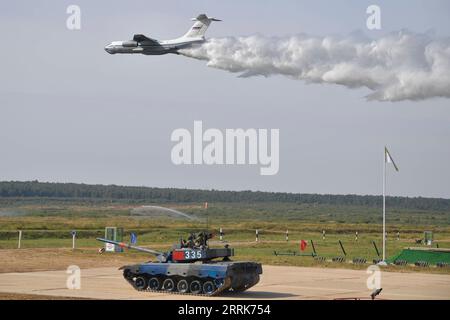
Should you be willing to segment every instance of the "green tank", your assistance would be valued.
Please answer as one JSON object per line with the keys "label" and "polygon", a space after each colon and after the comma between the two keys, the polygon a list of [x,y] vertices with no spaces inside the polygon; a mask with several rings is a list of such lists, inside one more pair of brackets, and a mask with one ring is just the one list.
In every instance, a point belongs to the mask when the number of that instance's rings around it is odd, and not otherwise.
{"label": "green tank", "polygon": [[189,235],[188,241],[182,240],[167,252],[161,252],[120,242],[100,238],[96,240],[116,245],[122,248],[126,248],[145,252],[155,256],[157,261],[124,266],[120,268],[123,272],[124,277],[136,290],[158,292],[214,296],[227,292],[242,292],[254,286],[259,282],[262,271],[261,263],[242,261],[233,261],[229,258],[234,255],[234,249],[226,245],[222,248],[209,248],[208,241],[213,235],[203,232]]}

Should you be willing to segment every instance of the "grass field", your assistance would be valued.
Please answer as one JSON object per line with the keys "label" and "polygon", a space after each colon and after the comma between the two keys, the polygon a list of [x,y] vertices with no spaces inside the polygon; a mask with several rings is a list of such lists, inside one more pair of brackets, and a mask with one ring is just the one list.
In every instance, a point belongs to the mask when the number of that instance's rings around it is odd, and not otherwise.
{"label": "grass field", "polygon": [[[380,213],[371,213],[371,209],[366,209],[368,218],[364,218],[364,211],[358,213],[358,208],[352,208],[346,216],[346,208],[316,208],[306,214],[301,214],[301,210],[307,210],[301,205],[295,209],[291,203],[289,209],[282,204],[274,210],[276,214],[268,216],[270,209],[262,205],[212,204],[207,212],[199,204],[167,205],[200,218],[192,221],[172,219],[134,217],[130,215],[130,210],[135,206],[128,204],[107,204],[46,202],[41,204],[27,202],[10,204],[1,208],[1,212],[14,212],[18,215],[0,216],[0,249],[13,249],[17,247],[18,230],[23,230],[22,248],[71,248],[72,242],[70,231],[77,230],[76,246],[83,249],[72,254],[83,255],[83,251],[93,255],[101,245],[95,238],[104,235],[105,226],[124,227],[125,241],[129,241],[129,235],[132,231],[138,234],[138,244],[161,250],[167,250],[182,237],[186,238],[189,233],[207,229],[216,234],[213,246],[224,245],[218,241],[218,229],[223,228],[226,240],[235,248],[236,260],[253,260],[268,264],[279,265],[316,266],[355,268],[364,268],[368,267],[345,263],[318,262],[309,256],[275,256],[274,251],[299,251],[299,242],[303,239],[309,242],[304,254],[310,254],[312,250],[310,239],[314,242],[317,254],[328,259],[344,255],[338,243],[340,239],[345,247],[347,262],[357,257],[366,259],[370,262],[377,257],[372,241],[374,241],[381,253],[381,234]],[[433,231],[435,242],[442,248],[450,248],[450,226],[447,222],[449,214],[441,213],[434,216],[430,212],[419,214],[403,212],[392,212],[388,217],[388,235],[387,248],[388,258],[398,254],[403,248],[419,246],[414,241],[422,238],[425,230]],[[404,271],[439,272],[450,273],[448,269],[408,267],[402,267]],[[124,256],[145,260],[145,255],[128,253],[123,253]],[[255,229],[259,229],[260,243],[255,243]],[[337,216],[325,217],[327,210],[333,212]],[[285,241],[285,232],[289,229],[289,242]],[[292,210],[297,213],[289,212],[282,216],[282,210]],[[326,237],[322,240],[322,230],[326,230]],[[400,240],[396,239],[396,231],[400,232]],[[359,240],[354,239],[357,230]],[[401,267],[391,266],[396,270]]]}

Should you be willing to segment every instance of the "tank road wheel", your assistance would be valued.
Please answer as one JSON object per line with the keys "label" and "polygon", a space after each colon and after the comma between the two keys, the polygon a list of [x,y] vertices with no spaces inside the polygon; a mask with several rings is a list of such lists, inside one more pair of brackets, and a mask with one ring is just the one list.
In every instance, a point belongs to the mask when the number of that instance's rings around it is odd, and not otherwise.
{"label": "tank road wheel", "polygon": [[169,278],[168,278],[164,280],[162,286],[162,290],[169,291],[173,291],[175,288],[175,283],[173,279]]}
{"label": "tank road wheel", "polygon": [[211,281],[207,281],[203,283],[203,291],[204,293],[210,295],[208,294],[212,294],[215,290],[215,287],[213,282]]}
{"label": "tank road wheel", "polygon": [[143,276],[137,276],[134,281],[135,287],[139,290],[143,290],[147,288],[148,282],[147,284],[147,279]]}
{"label": "tank road wheel", "polygon": [[202,291],[202,286],[199,280],[194,280],[190,283],[189,288],[191,292],[191,293],[196,294],[200,294]]}
{"label": "tank road wheel", "polygon": [[183,279],[177,283],[177,291],[181,293],[187,293],[189,290],[189,285],[187,280]]}
{"label": "tank road wheel", "polygon": [[156,277],[151,277],[153,278],[150,278],[148,285],[151,290],[159,290],[161,286],[160,280]]}
{"label": "tank road wheel", "polygon": [[224,282],[224,279],[220,278],[219,279],[215,279],[214,282],[214,284],[216,288],[221,288],[224,284],[225,280]]}

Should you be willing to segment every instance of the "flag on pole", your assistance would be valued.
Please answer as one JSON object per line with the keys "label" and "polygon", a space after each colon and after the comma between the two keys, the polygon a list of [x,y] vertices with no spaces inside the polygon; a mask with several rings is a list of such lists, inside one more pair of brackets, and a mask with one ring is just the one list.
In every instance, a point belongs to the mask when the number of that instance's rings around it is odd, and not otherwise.
{"label": "flag on pole", "polygon": [[130,236],[130,241],[132,245],[133,243],[133,245],[137,243],[137,235],[135,233],[131,233]]}
{"label": "flag on pole", "polygon": [[307,241],[303,240],[301,240],[300,247],[301,251],[304,251],[306,249],[307,245]]}
{"label": "flag on pole", "polygon": [[385,163],[392,163],[396,171],[400,171],[399,170],[393,159],[388,150],[386,146],[385,149]]}

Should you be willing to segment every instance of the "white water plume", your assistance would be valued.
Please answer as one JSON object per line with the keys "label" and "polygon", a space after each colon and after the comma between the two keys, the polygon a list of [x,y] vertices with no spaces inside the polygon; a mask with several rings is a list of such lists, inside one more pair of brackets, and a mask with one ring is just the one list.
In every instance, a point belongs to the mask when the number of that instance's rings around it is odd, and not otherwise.
{"label": "white water plume", "polygon": [[368,88],[372,92],[365,97],[369,100],[388,101],[421,100],[437,97],[450,98],[450,38],[438,38],[431,34],[419,34],[407,31],[402,31],[389,34],[376,40],[371,40],[359,34],[355,34],[343,37],[335,36],[317,37],[304,34],[286,37],[269,37],[258,35],[242,37],[211,38],[200,46],[179,51],[186,56],[207,61],[208,66],[236,73],[240,73],[240,77],[281,75],[311,83],[321,83],[342,85],[351,88]]}
{"label": "white water plume", "polygon": [[156,215],[180,218],[180,217],[185,218],[189,220],[194,220],[198,219],[196,217],[177,210],[169,208],[158,206],[146,205],[136,208],[132,209],[131,214],[132,212],[132,215],[142,216],[146,216],[151,217]]}

